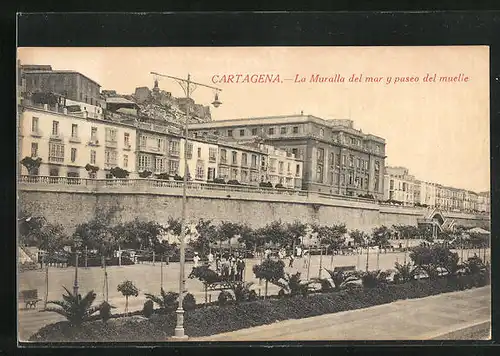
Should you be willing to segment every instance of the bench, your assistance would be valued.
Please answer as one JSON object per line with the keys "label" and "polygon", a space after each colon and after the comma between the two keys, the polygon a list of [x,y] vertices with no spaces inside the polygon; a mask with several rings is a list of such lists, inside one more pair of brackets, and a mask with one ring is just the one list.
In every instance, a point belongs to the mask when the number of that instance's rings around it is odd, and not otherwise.
{"label": "bench", "polygon": [[207,285],[207,291],[221,291],[231,289],[233,288],[233,285],[243,284],[243,282],[239,281],[236,281],[232,282],[217,282],[210,284]]}
{"label": "bench", "polygon": [[36,308],[38,302],[42,300],[38,298],[38,292],[37,288],[32,290],[24,290],[20,292],[20,297],[21,301],[25,304],[25,309],[32,308],[30,307]]}
{"label": "bench", "polygon": [[339,267],[334,267],[333,273],[334,272],[349,272],[356,271],[356,266],[341,266]]}

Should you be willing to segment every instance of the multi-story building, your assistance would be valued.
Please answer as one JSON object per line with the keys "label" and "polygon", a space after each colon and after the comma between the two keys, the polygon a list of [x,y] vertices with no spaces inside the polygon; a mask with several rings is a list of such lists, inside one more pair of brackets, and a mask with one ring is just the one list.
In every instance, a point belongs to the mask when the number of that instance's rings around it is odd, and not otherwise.
{"label": "multi-story building", "polygon": [[437,191],[437,184],[429,182],[421,181],[419,181],[420,189],[420,200],[417,200],[420,204],[425,205],[431,207],[435,207],[436,205]]}
{"label": "multi-story building", "polygon": [[384,186],[384,199],[402,202],[405,205],[413,205],[419,201],[415,201],[415,197],[420,195],[419,186],[421,185],[416,181],[414,176],[410,175],[408,169],[404,167],[385,167]]}
{"label": "multi-story building", "polygon": [[261,171],[262,159],[265,154],[258,149],[228,142],[218,141],[219,154],[217,178],[223,179],[227,182],[233,180],[235,180],[243,184],[254,185],[258,185],[261,180]]}
{"label": "multi-story building", "polygon": [[99,106],[101,102],[100,93],[100,86],[98,83],[79,72],[67,70],[53,70],[49,65],[20,65],[20,71],[21,77],[25,84],[25,89],[28,96],[34,93],[56,93],[63,96],[67,99],[96,106]]}
{"label": "multi-story building", "polygon": [[[56,176],[103,178],[110,177],[109,170],[116,166],[131,172],[135,171],[135,152],[136,130],[133,126],[91,117],[84,113],[77,114],[68,112],[66,107],[51,107],[47,104],[36,104],[23,99],[20,109],[20,143],[19,152],[20,160],[25,157],[41,158],[41,164],[38,170],[30,173],[39,175]],[[87,164],[100,169],[95,174],[86,170]],[[27,169],[21,165],[20,174],[28,174]]]}
{"label": "multi-story building", "polygon": [[304,189],[334,194],[353,195],[371,194],[378,198],[382,198],[384,181],[383,176],[385,160],[385,139],[362,132],[353,128],[353,122],[349,120],[325,120],[314,116],[300,115],[267,117],[214,121],[207,123],[190,124],[190,129],[199,137],[210,134],[214,134],[229,140],[241,142],[254,140],[257,136],[265,143],[290,152],[303,162],[302,179]]}
{"label": "multi-story building", "polygon": [[482,192],[478,194],[477,195],[477,200],[478,202],[477,207],[477,211],[482,212],[490,213],[490,192]]}

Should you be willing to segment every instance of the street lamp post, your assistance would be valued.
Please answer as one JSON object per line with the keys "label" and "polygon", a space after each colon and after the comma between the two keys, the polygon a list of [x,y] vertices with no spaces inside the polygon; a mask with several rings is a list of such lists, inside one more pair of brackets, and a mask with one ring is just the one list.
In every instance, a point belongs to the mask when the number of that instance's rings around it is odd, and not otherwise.
{"label": "street lamp post", "polygon": [[79,240],[75,240],[75,273],[73,290],[73,294],[76,296],[78,296],[79,285],[78,284],[78,266],[79,262],[78,257],[79,259],[78,249],[80,246],[80,242]]}
{"label": "street lamp post", "polygon": [[184,315],[183,302],[185,290],[185,244],[186,214],[187,196],[186,192],[187,186],[188,162],[187,154],[188,140],[188,128],[190,112],[190,107],[189,100],[193,91],[199,86],[209,88],[216,91],[215,98],[212,104],[215,108],[219,107],[222,103],[218,100],[218,93],[222,91],[221,89],[192,81],[189,73],[186,79],[160,74],[152,71],[151,74],[175,80],[181,86],[185,93],[188,100],[186,107],[186,112],[184,126],[184,171],[182,195],[182,207],[180,241],[180,264],[179,287],[179,292],[178,309],[176,310],[177,320],[173,338],[176,339],[185,339],[188,337],[184,331]]}

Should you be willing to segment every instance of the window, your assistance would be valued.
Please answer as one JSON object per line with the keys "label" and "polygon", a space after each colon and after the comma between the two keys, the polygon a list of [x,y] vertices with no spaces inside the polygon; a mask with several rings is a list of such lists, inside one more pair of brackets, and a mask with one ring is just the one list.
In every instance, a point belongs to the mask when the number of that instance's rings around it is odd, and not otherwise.
{"label": "window", "polygon": [[216,161],[217,149],[217,148],[210,147],[209,150],[209,162],[214,162]]}
{"label": "window", "polygon": [[233,135],[232,130],[228,130],[227,132],[227,136],[230,137],[234,136]]}
{"label": "window", "polygon": [[355,145],[356,141],[356,139],[354,138],[350,138],[351,144],[354,145]]}
{"label": "window", "polygon": [[126,147],[130,147],[130,134],[128,133],[124,133],[124,146]]}
{"label": "window", "polygon": [[252,132],[251,130],[253,136],[257,135],[258,130],[256,129],[258,128],[252,128]]}
{"label": "window", "polygon": [[72,124],[72,130],[71,137],[76,138],[78,137],[78,125],[76,124]]}
{"label": "window", "polygon": [[32,132],[36,133],[38,132],[39,124],[39,118],[37,117],[32,117],[32,121],[31,130]]}
{"label": "window", "polygon": [[169,144],[169,153],[172,155],[176,155],[178,157],[180,149],[179,151],[180,144],[179,146],[179,141],[170,141]]}
{"label": "window", "polygon": [[187,158],[190,159],[192,158],[193,150],[193,144],[190,142],[187,143],[186,153],[185,153]]}
{"label": "window", "polygon": [[351,185],[354,183],[354,175],[352,171],[351,173],[350,171],[349,176],[348,184]]}
{"label": "window", "polygon": [[117,151],[113,150],[106,150],[105,153],[105,163],[109,165],[116,165],[117,159]]}
{"label": "window", "polygon": [[226,163],[227,157],[227,151],[225,149],[221,149],[220,153],[220,157],[221,163]]}
{"label": "window", "polygon": [[163,144],[162,146],[162,141],[164,141],[160,138],[157,138],[157,150],[160,151],[161,151]]}
{"label": "window", "polygon": [[146,147],[147,143],[147,137],[143,135],[141,135],[140,138],[140,146],[142,147]]}
{"label": "window", "polygon": [[243,171],[242,169],[241,174],[241,181],[244,182],[248,182],[248,175],[249,175],[248,171]]}
{"label": "window", "polygon": [[211,167],[209,168],[208,169],[208,180],[213,180],[215,177],[215,168]]}
{"label": "window", "polygon": [[270,135],[274,135],[274,128],[268,128],[268,134]]}
{"label": "window", "polygon": [[345,166],[346,164],[346,155],[342,155],[342,165]]}
{"label": "window", "polygon": [[356,158],[356,167],[359,168],[360,168],[360,159],[358,158]]}
{"label": "window", "polygon": [[225,167],[221,167],[218,172],[219,178],[227,179],[229,176],[229,168]]}
{"label": "window", "polygon": [[49,175],[52,176],[59,176],[59,168],[57,167],[51,167],[49,171]]}
{"label": "window", "polygon": [[279,174],[283,174],[284,170],[284,163],[283,161],[279,161],[278,168],[279,166]]}
{"label": "window", "polygon": [[287,134],[287,127],[281,127],[280,130],[280,134],[285,135],[283,134]]}
{"label": "window", "polygon": [[106,128],[106,138],[105,138],[107,142],[116,142],[116,137],[117,131],[116,129]]}
{"label": "window", "polygon": [[162,157],[156,157],[155,160],[155,172],[160,173],[166,172],[165,171],[165,159]]}
{"label": "window", "polygon": [[252,168],[257,168],[257,155],[254,154],[253,153],[251,158],[252,160],[251,164]]}
{"label": "window", "polygon": [[299,128],[298,126],[294,126],[292,129],[292,131],[294,134],[298,134],[299,132]]}
{"label": "window", "polygon": [[91,164],[95,164],[96,162],[96,152],[95,150],[91,150],[90,153],[90,162]]}
{"label": "window", "polygon": [[379,175],[375,176],[375,182],[374,189],[375,191],[379,191],[379,176],[377,176]]}
{"label": "window", "polygon": [[198,147],[197,150],[197,157],[200,158],[201,158],[201,151],[202,151],[200,147]]}
{"label": "window", "polygon": [[31,157],[34,158],[38,156],[38,143],[34,142],[32,143],[31,144]]}
{"label": "window", "polygon": [[316,176],[316,180],[318,183],[322,183],[323,181],[323,167],[322,165],[318,165],[317,167]]}
{"label": "window", "polygon": [[97,141],[97,127],[92,127],[91,130],[91,141]]}
{"label": "window", "polygon": [[123,164],[124,168],[127,168],[128,166],[128,155],[124,155],[123,158]]}
{"label": "window", "polygon": [[75,162],[76,160],[77,149],[75,148],[71,148],[71,162]]}
{"label": "window", "polygon": [[321,164],[321,166],[324,162],[324,149],[322,148],[318,148],[317,152],[317,156],[318,164]]}
{"label": "window", "polygon": [[391,179],[390,182],[390,188],[391,190],[394,189],[394,180]]}
{"label": "window", "polygon": [[354,157],[353,155],[349,155],[349,166],[352,167],[354,166]]}
{"label": "window", "polygon": [[368,170],[368,161],[363,162],[365,163],[365,170]]}
{"label": "window", "polygon": [[63,162],[64,160],[64,145],[59,143],[57,143],[49,142],[49,161],[54,162]]}
{"label": "window", "polygon": [[232,169],[231,172],[231,179],[236,180],[237,180],[238,176],[238,169]]}
{"label": "window", "polygon": [[334,165],[334,159],[335,155],[334,153],[330,153],[329,156],[329,165],[332,166]]}
{"label": "window", "polygon": [[147,170],[151,170],[151,157],[148,155],[139,155],[139,169],[140,171]]}
{"label": "window", "polygon": [[341,160],[340,154],[337,154],[335,157],[335,165],[338,167],[340,164],[340,158]]}
{"label": "window", "polygon": [[287,172],[290,173],[291,173],[291,164],[289,161],[287,164]]}
{"label": "window", "polygon": [[325,129],[321,128],[319,133],[321,137],[324,137],[324,130]]}
{"label": "window", "polygon": [[241,165],[243,166],[247,166],[248,164],[247,153],[242,153],[242,161]]}
{"label": "window", "polygon": [[379,171],[380,169],[380,163],[379,161],[375,161],[375,171]]}
{"label": "window", "polygon": [[296,176],[299,176],[300,174],[300,166],[298,163],[296,166],[296,173],[295,171]]}
{"label": "window", "polygon": [[298,152],[297,148],[292,148],[292,153],[297,159]]}
{"label": "window", "polygon": [[239,131],[239,135],[241,136],[245,136],[245,130],[244,129],[240,129]]}
{"label": "window", "polygon": [[196,179],[203,179],[204,177],[204,171],[205,173],[204,165],[202,163],[198,163],[196,167]]}
{"label": "window", "polygon": [[58,136],[59,134],[59,122],[57,121],[53,121],[52,131],[52,135],[54,136]]}
{"label": "window", "polygon": [[340,176],[341,180],[341,184],[344,185],[345,185],[345,175],[343,174]]}
{"label": "window", "polygon": [[232,164],[237,164],[237,153],[236,151],[232,151]]}

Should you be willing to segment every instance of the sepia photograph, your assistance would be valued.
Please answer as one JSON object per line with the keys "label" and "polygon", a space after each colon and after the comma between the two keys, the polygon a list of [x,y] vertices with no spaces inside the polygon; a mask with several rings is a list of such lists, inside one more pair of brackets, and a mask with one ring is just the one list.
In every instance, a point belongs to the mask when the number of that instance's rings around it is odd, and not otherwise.
{"label": "sepia photograph", "polygon": [[377,46],[371,47],[18,47],[17,54],[17,245],[18,343],[178,342],[257,341],[491,340],[490,238],[490,51],[488,46]]}

